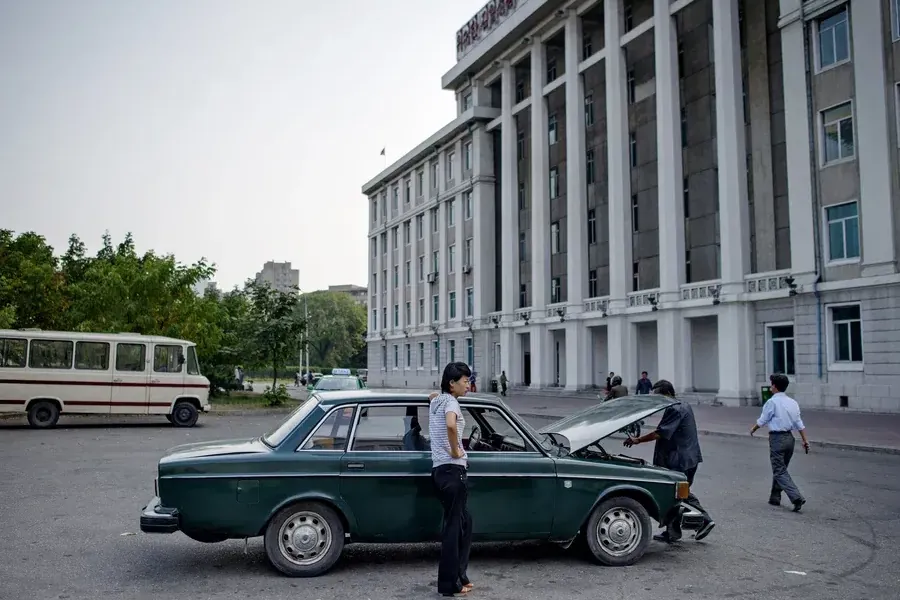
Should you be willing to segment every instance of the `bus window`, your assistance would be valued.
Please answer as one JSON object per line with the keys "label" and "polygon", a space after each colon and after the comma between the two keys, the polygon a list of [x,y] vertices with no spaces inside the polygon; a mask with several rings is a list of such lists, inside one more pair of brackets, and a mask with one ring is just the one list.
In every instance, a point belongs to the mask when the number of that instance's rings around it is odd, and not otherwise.
{"label": "bus window", "polygon": [[109,367],[109,363],[110,347],[108,343],[102,342],[80,342],[76,342],[75,353],[75,368],[81,370],[96,370],[107,371]]}
{"label": "bus window", "polygon": [[135,344],[117,343],[115,370],[125,372],[143,372],[145,369],[146,355],[146,346],[143,344]]}
{"label": "bus window", "polygon": [[182,370],[182,347],[175,345],[156,345],[154,349],[154,364],[153,368],[154,372],[163,373],[180,373]]}
{"label": "bus window", "polygon": [[187,373],[190,375],[200,375],[200,370],[195,347],[189,346],[187,349]]}
{"label": "bus window", "polygon": [[48,369],[71,369],[73,362],[73,342],[69,341],[37,340],[32,340],[31,345],[29,365],[30,368]]}
{"label": "bus window", "polygon": [[23,339],[5,338],[0,338],[0,368],[24,368],[26,365],[27,345],[27,341]]}

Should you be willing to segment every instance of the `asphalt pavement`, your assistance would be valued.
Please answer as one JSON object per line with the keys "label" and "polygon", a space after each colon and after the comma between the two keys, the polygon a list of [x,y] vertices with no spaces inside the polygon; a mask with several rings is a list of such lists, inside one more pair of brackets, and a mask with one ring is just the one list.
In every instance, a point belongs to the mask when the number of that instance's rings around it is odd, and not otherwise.
{"label": "asphalt pavement", "polygon": [[[435,585],[438,545],[348,546],[334,571],[316,579],[290,579],[277,574],[267,563],[260,538],[209,545],[192,541],[181,535],[150,535],[139,533],[139,510],[152,495],[156,461],[168,447],[187,442],[256,436],[274,427],[284,415],[261,414],[240,416],[202,416],[196,429],[177,429],[158,418],[65,418],[56,430],[34,432],[9,419],[0,423],[0,599],[193,599],[262,598],[269,600],[364,599],[393,600],[436,597]],[[900,456],[824,448],[796,455],[790,471],[809,501],[801,514],[766,504],[770,475],[766,447],[759,440],[703,436],[701,441],[704,458],[694,489],[718,524],[705,542],[686,541],[672,548],[655,542],[640,563],[628,568],[599,567],[574,551],[537,543],[475,545],[469,573],[478,588],[470,597],[497,600],[566,600],[687,598],[715,600],[753,598],[804,600],[899,598],[900,580],[896,550],[900,542]],[[648,444],[628,453],[649,458],[652,448]]]}

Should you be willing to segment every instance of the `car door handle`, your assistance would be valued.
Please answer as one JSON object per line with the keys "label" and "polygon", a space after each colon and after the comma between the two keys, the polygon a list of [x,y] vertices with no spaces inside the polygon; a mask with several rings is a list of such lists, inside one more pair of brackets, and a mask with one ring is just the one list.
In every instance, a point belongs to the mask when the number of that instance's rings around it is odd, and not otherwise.
{"label": "car door handle", "polygon": [[364,463],[358,462],[355,462],[351,463],[347,463],[347,469],[350,470],[363,470],[365,467]]}
{"label": "car door handle", "polygon": [[117,383],[121,383],[124,381],[120,378],[116,378],[112,380],[114,381],[112,382]]}
{"label": "car door handle", "polygon": [[160,383],[160,380],[158,379],[151,379],[150,382],[153,383]]}

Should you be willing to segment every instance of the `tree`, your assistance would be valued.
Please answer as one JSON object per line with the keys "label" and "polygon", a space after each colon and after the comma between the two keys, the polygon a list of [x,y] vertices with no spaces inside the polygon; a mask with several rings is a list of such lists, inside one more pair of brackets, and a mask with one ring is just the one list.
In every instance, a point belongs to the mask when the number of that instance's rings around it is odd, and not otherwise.
{"label": "tree", "polygon": [[0,308],[0,324],[6,327],[25,328],[58,329],[63,325],[67,308],[64,278],[58,269],[58,261],[44,237],[30,231],[14,237],[12,230],[0,230]]}
{"label": "tree", "polygon": [[356,303],[349,295],[340,292],[319,291],[306,294],[300,300],[301,311],[305,302],[309,312],[309,338],[311,361],[318,365],[338,366],[349,365],[365,343],[364,336],[367,325],[365,308]]}
{"label": "tree", "polygon": [[254,282],[248,282],[246,290],[249,297],[252,337],[255,343],[257,365],[271,364],[273,368],[273,391],[277,386],[277,375],[279,366],[286,363],[286,358],[298,351],[300,335],[306,325],[297,310],[299,300],[296,293],[287,293],[272,289],[266,284],[258,284]]}

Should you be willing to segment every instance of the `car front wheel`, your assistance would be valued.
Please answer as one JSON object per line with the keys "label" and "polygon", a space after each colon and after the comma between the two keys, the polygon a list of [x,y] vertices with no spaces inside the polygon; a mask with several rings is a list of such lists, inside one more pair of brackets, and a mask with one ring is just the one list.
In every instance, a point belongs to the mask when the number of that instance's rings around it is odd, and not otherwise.
{"label": "car front wheel", "polygon": [[193,403],[186,401],[178,401],[175,405],[171,414],[171,419],[173,424],[178,427],[193,427],[197,422],[199,416],[199,412]]}
{"label": "car front wheel", "polygon": [[610,566],[626,566],[634,564],[642,557],[651,541],[652,525],[648,512],[638,501],[630,497],[618,496],[603,501],[595,508],[588,521],[586,532],[586,540],[592,555],[599,563]]}
{"label": "car front wheel", "polygon": [[330,507],[314,502],[300,502],[284,508],[273,517],[266,529],[264,542],[267,555],[273,566],[286,575],[294,577],[311,577],[320,575],[328,571],[339,559],[344,545],[344,528],[340,517]]}

